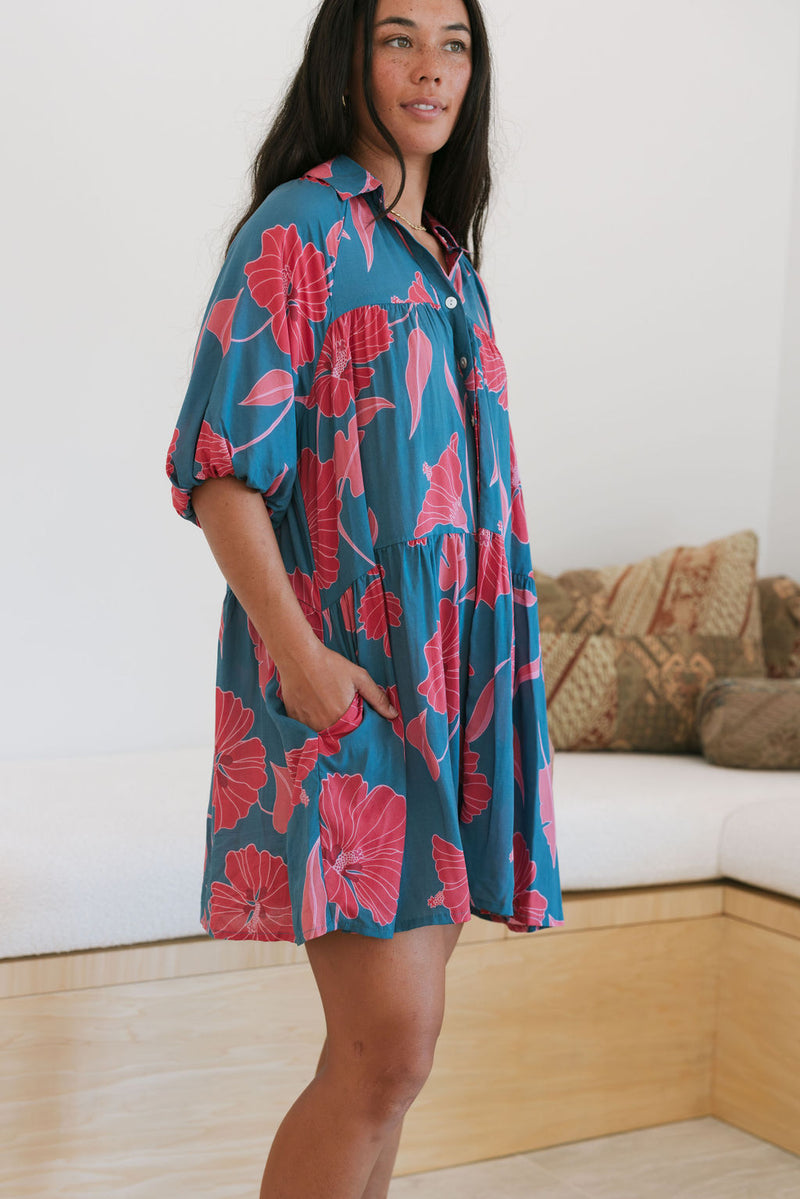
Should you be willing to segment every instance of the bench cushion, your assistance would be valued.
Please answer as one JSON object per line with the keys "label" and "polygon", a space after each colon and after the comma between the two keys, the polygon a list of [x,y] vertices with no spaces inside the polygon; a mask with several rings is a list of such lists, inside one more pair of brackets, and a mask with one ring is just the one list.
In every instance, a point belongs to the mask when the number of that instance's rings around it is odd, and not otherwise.
{"label": "bench cushion", "polygon": [[[3,857],[0,872],[0,957],[5,958],[203,936],[199,913],[212,750],[204,748],[84,758],[0,763],[0,816],[3,822]],[[800,772],[739,771],[713,766],[700,756],[556,751],[553,770],[556,830],[564,891],[653,885],[732,877],[800,898]]]}

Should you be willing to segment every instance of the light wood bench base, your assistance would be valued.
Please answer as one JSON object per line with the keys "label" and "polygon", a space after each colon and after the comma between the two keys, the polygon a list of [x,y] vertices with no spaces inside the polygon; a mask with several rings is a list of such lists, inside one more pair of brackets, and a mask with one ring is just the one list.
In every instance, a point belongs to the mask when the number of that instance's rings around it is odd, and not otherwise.
{"label": "light wood bench base", "polygon": [[[565,927],[522,935],[474,917],[465,927],[448,967],[446,1016],[431,1076],[406,1117],[395,1174],[412,1173],[711,1114],[797,1154],[800,1146],[800,902],[724,880],[718,882],[565,894]],[[10,1134],[0,1165],[0,1188],[21,1198],[73,1193],[84,1196],[190,1194],[214,1195],[255,1197],[272,1136],[284,1114],[313,1075],[325,1033],[322,1008],[304,949],[292,945],[214,941],[203,936],[192,940],[0,961],[0,1118]]]}

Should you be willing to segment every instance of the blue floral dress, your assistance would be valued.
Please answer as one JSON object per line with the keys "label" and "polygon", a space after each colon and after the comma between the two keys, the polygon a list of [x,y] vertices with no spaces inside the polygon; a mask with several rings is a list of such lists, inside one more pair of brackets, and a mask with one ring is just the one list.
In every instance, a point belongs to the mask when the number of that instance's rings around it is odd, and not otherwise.
{"label": "blue floral dress", "polygon": [[447,270],[391,216],[376,220],[383,186],[351,158],[342,155],[273,190],[238,233],[210,296],[166,466],[177,512],[197,524],[191,489],[205,479],[234,475],[262,493],[294,592],[315,633],[328,646],[362,666],[387,692],[400,716],[390,723],[357,695],[345,714],[320,733],[289,716],[282,702],[279,676],[258,632],[229,587],[224,598],[217,663],[216,734],[201,902],[201,925],[213,938],[304,941],[337,929],[383,938],[417,926],[466,922],[473,914],[523,932],[563,924],[537,600],[520,481],[508,417],[505,367],[496,345],[485,288],[466,254],[442,225],[432,224],[446,254]]}

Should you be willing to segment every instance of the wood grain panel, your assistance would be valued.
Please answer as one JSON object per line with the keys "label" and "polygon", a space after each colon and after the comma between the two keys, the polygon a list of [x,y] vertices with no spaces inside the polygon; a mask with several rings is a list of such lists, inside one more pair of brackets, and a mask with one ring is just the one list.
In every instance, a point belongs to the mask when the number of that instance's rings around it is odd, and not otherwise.
{"label": "wood grain panel", "polygon": [[711,918],[581,932],[536,943],[531,939],[457,950],[448,967],[448,1007],[432,1074],[406,1118],[397,1166],[398,1174],[467,1162],[710,1113],[719,919]]}
{"label": "wood grain panel", "polygon": [[714,1115],[800,1155],[800,938],[787,936],[737,919],[724,920],[721,948],[721,981],[714,1094]]}

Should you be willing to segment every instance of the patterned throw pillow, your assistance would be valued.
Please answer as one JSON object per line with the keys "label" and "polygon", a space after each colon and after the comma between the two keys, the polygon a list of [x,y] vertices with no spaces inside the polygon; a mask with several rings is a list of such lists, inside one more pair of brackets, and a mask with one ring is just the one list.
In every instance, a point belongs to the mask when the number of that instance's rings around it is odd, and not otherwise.
{"label": "patterned throw pillow", "polygon": [[757,769],[781,769],[800,770],[800,679],[759,679],[717,678],[705,690],[698,705],[696,723],[704,755],[710,762],[722,766]]}
{"label": "patterned throw pillow", "polygon": [[800,585],[787,576],[773,576],[759,579],[758,583],[763,630],[764,652],[767,676],[771,678],[800,678]]}
{"label": "patterned throw pillow", "polygon": [[761,635],[761,618],[756,579],[758,536],[750,529],[699,547],[675,547],[634,564],[565,572],[557,578],[535,572],[550,734],[555,749],[610,749],[659,752],[702,752],[694,721],[698,700],[710,681],[721,675],[764,677],[766,673]]}

